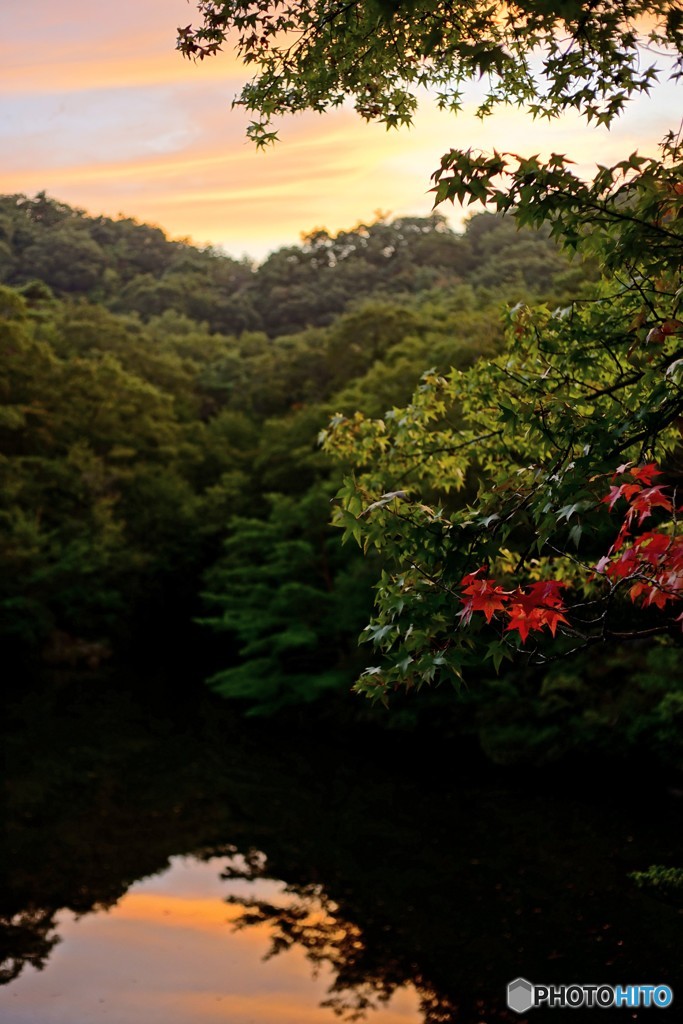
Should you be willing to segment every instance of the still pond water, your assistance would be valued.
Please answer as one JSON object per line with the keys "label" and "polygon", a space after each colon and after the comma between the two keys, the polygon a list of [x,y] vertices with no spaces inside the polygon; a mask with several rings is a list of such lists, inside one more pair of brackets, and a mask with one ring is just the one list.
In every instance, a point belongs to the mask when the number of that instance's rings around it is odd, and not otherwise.
{"label": "still pond water", "polygon": [[[414,735],[377,733],[368,727],[338,732],[331,721],[311,727],[241,721],[233,711],[208,699],[139,701],[129,688],[94,681],[31,689],[6,712],[7,786],[4,869],[0,891],[0,937],[4,986],[0,990],[0,1022],[15,1024],[329,1024],[364,1010],[368,1024],[483,1024],[524,1019],[505,1009],[506,982],[520,975],[539,982],[668,983],[683,1004],[683,918],[680,909],[636,888],[628,874],[654,863],[682,863],[683,798],[665,776],[645,782],[612,768],[561,776],[549,770],[511,773],[488,767],[451,743],[428,743]],[[676,1005],[670,1010],[531,1011],[530,1023],[593,1020],[683,1021]]]}

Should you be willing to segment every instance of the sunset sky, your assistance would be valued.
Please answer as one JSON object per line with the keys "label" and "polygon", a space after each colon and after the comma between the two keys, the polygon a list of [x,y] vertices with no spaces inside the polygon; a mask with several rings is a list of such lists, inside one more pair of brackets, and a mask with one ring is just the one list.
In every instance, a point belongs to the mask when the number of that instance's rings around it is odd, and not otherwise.
{"label": "sunset sky", "polygon": [[[365,124],[350,110],[288,118],[281,126],[281,144],[261,153],[244,139],[246,116],[230,107],[244,74],[229,52],[197,65],[187,61],[175,50],[176,26],[196,20],[194,5],[183,0],[62,0],[3,0],[0,11],[0,193],[43,191],[95,214],[126,215],[160,225],[172,235],[220,245],[232,254],[260,257],[275,247],[298,242],[301,232],[323,226],[333,231],[372,219],[376,210],[398,215],[430,212],[429,177],[443,152],[453,145],[524,152],[565,152],[587,170],[590,162],[617,159],[636,148],[651,153],[666,130],[681,120],[683,89],[664,82],[645,101],[638,101],[612,132],[588,127],[576,117],[534,124],[516,111],[504,110],[483,123],[472,116],[473,101],[459,118],[440,113],[427,100],[412,129],[388,133],[382,126]],[[461,215],[457,210],[450,215],[454,225]]]}

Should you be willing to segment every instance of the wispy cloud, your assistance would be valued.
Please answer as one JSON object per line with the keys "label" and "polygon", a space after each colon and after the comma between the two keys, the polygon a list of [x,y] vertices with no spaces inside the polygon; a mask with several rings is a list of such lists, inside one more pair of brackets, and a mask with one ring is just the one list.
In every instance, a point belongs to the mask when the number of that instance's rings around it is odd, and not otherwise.
{"label": "wispy cloud", "polygon": [[364,125],[350,109],[323,116],[302,115],[283,122],[281,144],[264,153],[257,153],[244,139],[246,116],[229,105],[241,82],[235,58],[228,53],[196,65],[183,60],[174,49],[175,27],[193,19],[194,5],[183,0],[120,0],[116,5],[93,5],[85,0],[34,0],[27,4],[6,5],[0,14],[1,192],[45,191],[94,213],[122,213],[163,225],[170,233],[260,256],[275,246],[296,242],[301,231],[324,225],[332,231],[372,217],[377,208],[399,214],[426,214],[430,209],[429,176],[449,146],[566,153],[582,165],[611,159],[627,149],[650,149],[680,114],[680,91],[662,84],[647,105],[638,102],[612,133],[589,128],[574,116],[555,122],[532,123],[515,110],[505,109],[483,123],[473,115],[472,104],[455,120],[426,101],[411,131],[386,133],[379,125]]}

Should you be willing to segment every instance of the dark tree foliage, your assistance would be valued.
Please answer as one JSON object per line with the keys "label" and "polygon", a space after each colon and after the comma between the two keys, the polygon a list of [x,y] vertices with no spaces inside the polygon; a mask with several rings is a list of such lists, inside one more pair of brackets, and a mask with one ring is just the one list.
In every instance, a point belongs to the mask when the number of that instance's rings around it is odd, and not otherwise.
{"label": "dark tree foliage", "polygon": [[[331,236],[319,231],[283,260],[306,280],[311,306],[302,306],[304,322],[316,322],[323,297],[339,279],[339,303],[347,310],[329,323],[273,338],[254,329],[224,336],[168,306],[116,313],[78,293],[60,297],[40,279],[2,292],[0,378],[2,633],[5,649],[32,653],[55,665],[92,668],[115,656],[153,650],[156,661],[174,657],[194,616],[213,627],[186,649],[204,657],[218,691],[261,713],[347,691],[369,656],[355,639],[370,615],[374,581],[382,563],[341,546],[341,534],[327,523],[344,470],[320,451],[316,439],[321,425],[336,411],[381,417],[388,408],[408,402],[425,364],[465,371],[482,355],[492,359],[504,342],[499,316],[501,301],[546,295],[551,306],[564,305],[595,275],[587,263],[569,263],[546,234],[511,232],[510,223],[488,214],[471,219],[463,236],[450,232],[441,220],[386,223],[361,228]],[[499,761],[552,759],[583,745],[611,749],[615,714],[622,724],[619,744],[644,745],[676,760],[680,696],[665,682],[673,670],[667,660],[618,656],[608,687],[586,688],[580,668],[533,677],[480,670],[479,686],[454,698],[437,694],[435,717],[446,720],[457,706],[460,731],[477,735],[491,757]],[[47,200],[36,204],[50,231],[73,220],[68,208]],[[173,256],[194,275],[205,255],[179,242]],[[131,282],[163,280],[165,257],[156,269],[152,261]],[[359,266],[375,291],[357,299]],[[30,223],[31,202],[15,222],[15,231]],[[384,251],[392,238],[398,255]],[[122,221],[126,235],[138,228]]]}
{"label": "dark tree foliage", "polygon": [[430,88],[442,108],[455,111],[461,107],[463,86],[471,79],[482,79],[486,90],[478,113],[488,115],[500,104],[510,103],[527,108],[535,116],[550,117],[572,109],[599,123],[609,124],[634,94],[647,92],[659,75],[659,53],[648,60],[641,49],[643,44],[671,49],[673,73],[680,73],[683,48],[683,16],[678,0],[605,0],[601,2],[516,0],[431,3],[423,0],[290,0],[274,6],[267,0],[197,0],[200,24],[178,28],[178,50],[195,60],[215,56],[229,40],[252,77],[234,102],[256,115],[248,133],[260,146],[278,137],[271,127],[274,116],[304,110],[324,111],[352,99],[360,116],[392,127],[409,124],[416,109],[419,88]]}
{"label": "dark tree foliage", "polygon": [[[56,664],[94,666],[137,645],[154,646],[162,658],[167,644],[196,615],[209,619],[217,631],[216,687],[265,709],[312,699],[336,687],[343,693],[366,661],[354,640],[371,610],[373,565],[341,549],[341,535],[328,524],[331,497],[341,482],[341,471],[317,448],[317,431],[336,408],[380,414],[390,405],[407,400],[425,363],[466,368],[482,353],[494,354],[502,340],[496,313],[503,291],[512,299],[549,289],[558,299],[573,292],[588,267],[572,267],[547,237],[530,232],[521,240],[498,217],[473,218],[462,236],[449,231],[442,218],[381,221],[333,236],[319,230],[299,247],[278,252],[256,270],[166,239],[156,228],[86,216],[41,195],[34,200],[6,199],[3,209],[12,234],[48,254],[50,233],[65,229],[100,249],[108,269],[95,289],[63,291],[48,273],[2,292],[0,375],[2,629],[5,642]],[[251,329],[212,333],[210,309],[241,302],[240,273],[263,288],[262,310],[277,338]],[[507,282],[496,294],[476,284],[477,275],[494,280],[496,261],[512,267],[516,245],[536,255],[522,273],[500,274]],[[294,322],[273,297],[291,278],[301,323],[332,322],[294,332]],[[106,303],[93,302],[110,269],[129,282]],[[332,293],[342,316],[320,305]],[[186,312],[189,302],[197,303],[196,320]],[[180,291],[189,293],[184,307],[175,301]],[[127,304],[135,289],[141,305]],[[200,607],[199,592],[210,594]]]}

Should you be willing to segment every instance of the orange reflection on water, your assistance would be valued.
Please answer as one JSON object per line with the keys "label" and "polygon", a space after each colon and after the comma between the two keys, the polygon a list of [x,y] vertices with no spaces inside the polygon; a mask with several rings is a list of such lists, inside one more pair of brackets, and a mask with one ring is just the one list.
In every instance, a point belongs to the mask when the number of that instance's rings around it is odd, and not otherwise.
{"label": "orange reflection on water", "polygon": [[214,898],[175,897],[171,895],[149,892],[131,892],[115,907],[109,913],[109,917],[118,921],[142,923],[148,926],[157,925],[198,929],[203,931],[224,930],[227,923],[232,922],[240,916],[243,908],[239,905],[231,905]]}
{"label": "orange reflection on water", "polygon": [[[93,1024],[101,1020],[122,1024],[191,1024],[204,1021],[243,1024],[330,1024],[337,1019],[331,1010],[320,1006],[332,981],[332,971],[324,964],[315,977],[302,949],[296,947],[266,962],[272,930],[264,923],[235,932],[232,925],[245,909],[240,903],[228,904],[224,898],[230,894],[276,900],[285,894],[281,883],[261,882],[254,884],[220,881],[221,864],[175,860],[169,872],[136,885],[110,910],[75,919],[72,914],[62,913],[59,928],[63,941],[56,947],[43,973],[28,967],[17,981],[0,992],[0,1017],[4,1024]],[[397,993],[388,1005],[369,1015],[368,1024],[417,1024],[420,1018],[416,993],[404,990]],[[313,911],[309,924],[323,923],[324,913]]]}

